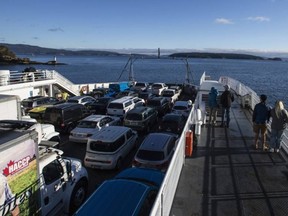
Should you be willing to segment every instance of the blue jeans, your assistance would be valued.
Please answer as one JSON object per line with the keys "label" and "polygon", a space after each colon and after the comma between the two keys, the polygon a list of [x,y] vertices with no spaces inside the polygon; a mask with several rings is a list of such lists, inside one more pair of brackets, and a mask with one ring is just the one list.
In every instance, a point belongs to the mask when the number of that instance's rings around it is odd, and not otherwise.
{"label": "blue jeans", "polygon": [[280,147],[281,142],[282,138],[282,137],[284,130],[278,130],[272,129],[271,132],[271,140],[270,147],[273,148],[279,149]]}
{"label": "blue jeans", "polygon": [[229,126],[230,118],[230,107],[222,107],[222,124],[224,124],[224,118],[226,115],[226,125]]}

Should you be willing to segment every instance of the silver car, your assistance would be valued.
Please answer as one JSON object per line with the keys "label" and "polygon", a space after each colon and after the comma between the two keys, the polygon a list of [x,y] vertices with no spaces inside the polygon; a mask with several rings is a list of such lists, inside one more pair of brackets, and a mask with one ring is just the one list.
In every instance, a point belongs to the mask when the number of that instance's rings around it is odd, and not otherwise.
{"label": "silver car", "polygon": [[88,137],[91,137],[95,132],[100,130],[101,128],[113,125],[120,125],[121,121],[122,120],[118,117],[103,115],[91,115],[80,121],[78,125],[70,132],[69,141],[81,143],[87,143]]}

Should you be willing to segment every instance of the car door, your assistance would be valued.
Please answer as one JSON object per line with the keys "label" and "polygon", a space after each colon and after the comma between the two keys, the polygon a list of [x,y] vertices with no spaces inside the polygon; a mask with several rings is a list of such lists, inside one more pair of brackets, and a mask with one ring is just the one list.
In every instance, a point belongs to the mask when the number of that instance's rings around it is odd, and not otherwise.
{"label": "car door", "polygon": [[63,169],[63,167],[58,160],[54,160],[43,168],[42,172],[44,180],[44,184],[41,186],[42,210],[41,208],[42,214],[43,215],[55,215],[61,211],[62,211],[64,201],[66,192],[66,184],[64,180],[63,182],[63,176],[65,172]]}

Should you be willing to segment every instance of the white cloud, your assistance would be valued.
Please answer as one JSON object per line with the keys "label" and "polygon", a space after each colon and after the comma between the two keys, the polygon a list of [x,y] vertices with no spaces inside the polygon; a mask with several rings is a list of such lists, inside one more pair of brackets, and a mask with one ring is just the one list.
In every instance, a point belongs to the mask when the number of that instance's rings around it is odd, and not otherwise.
{"label": "white cloud", "polygon": [[234,24],[231,20],[223,18],[217,18],[215,21],[215,23],[220,24]]}
{"label": "white cloud", "polygon": [[254,17],[248,17],[247,20],[259,22],[269,22],[270,20],[270,18],[261,16],[258,16]]}

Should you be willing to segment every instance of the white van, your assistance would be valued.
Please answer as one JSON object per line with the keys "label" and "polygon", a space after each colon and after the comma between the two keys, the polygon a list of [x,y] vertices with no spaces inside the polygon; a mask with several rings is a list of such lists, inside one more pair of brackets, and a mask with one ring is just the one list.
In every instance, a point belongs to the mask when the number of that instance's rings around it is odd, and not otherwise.
{"label": "white van", "polygon": [[133,98],[135,97],[130,96],[126,96],[112,101],[108,104],[107,109],[107,114],[110,115],[115,116],[122,117],[126,114],[125,113],[134,108],[135,104],[133,101]]}
{"label": "white van", "polygon": [[84,159],[84,163],[86,167],[94,168],[99,169],[117,169],[121,168],[123,160],[126,156],[132,149],[136,147],[136,141],[138,137],[137,132],[128,127],[120,126],[109,126],[103,128],[88,139],[85,158]]}

